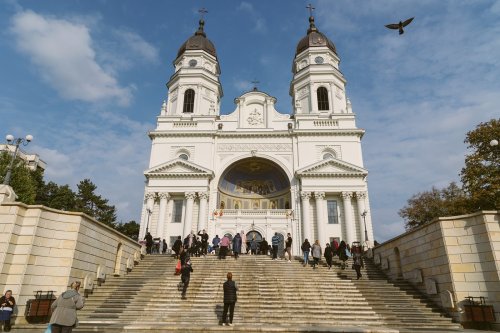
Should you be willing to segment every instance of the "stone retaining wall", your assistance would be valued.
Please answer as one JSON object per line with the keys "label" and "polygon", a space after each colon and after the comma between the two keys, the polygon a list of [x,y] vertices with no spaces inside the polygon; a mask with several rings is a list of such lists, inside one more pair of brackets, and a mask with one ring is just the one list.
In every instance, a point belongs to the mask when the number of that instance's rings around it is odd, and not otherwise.
{"label": "stone retaining wall", "polygon": [[25,309],[28,300],[33,298],[36,290],[48,291],[52,290],[56,296],[66,290],[74,279],[82,282],[81,293],[91,293],[98,283],[105,282],[106,276],[126,274],[139,262],[141,247],[138,243],[113,229],[82,213],[60,211],[42,206],[28,205],[16,202],[0,202],[0,284],[2,293],[7,289],[11,289],[17,302],[17,314],[16,323],[25,323]]}
{"label": "stone retaining wall", "polygon": [[464,312],[465,297],[472,296],[477,297],[481,296],[486,297],[486,304],[493,305],[497,321],[494,326],[500,329],[500,216],[498,211],[483,211],[477,213],[460,216],[438,218],[432,222],[396,237],[380,245],[373,249],[374,261],[392,278],[403,278],[411,282],[431,299],[450,313],[455,320],[464,323],[467,319]]}

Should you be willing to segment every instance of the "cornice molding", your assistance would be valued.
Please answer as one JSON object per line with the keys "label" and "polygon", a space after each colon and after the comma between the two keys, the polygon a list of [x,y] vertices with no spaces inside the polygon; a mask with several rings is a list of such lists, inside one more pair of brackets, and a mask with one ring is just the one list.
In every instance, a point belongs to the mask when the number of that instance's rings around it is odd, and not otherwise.
{"label": "cornice molding", "polygon": [[293,137],[308,136],[306,137],[316,136],[320,137],[325,136],[349,136],[353,135],[362,138],[365,132],[363,129],[329,129],[325,130],[319,129],[309,129],[305,130],[281,131],[251,132],[223,132],[215,130],[207,131],[206,130],[200,131],[151,131],[147,133],[151,140],[157,137]]}

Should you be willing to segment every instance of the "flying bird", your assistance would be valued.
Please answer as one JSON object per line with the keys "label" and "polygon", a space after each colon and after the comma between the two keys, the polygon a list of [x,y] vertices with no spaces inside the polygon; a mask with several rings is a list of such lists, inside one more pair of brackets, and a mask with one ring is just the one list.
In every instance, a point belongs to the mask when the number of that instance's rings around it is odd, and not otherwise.
{"label": "flying bird", "polygon": [[413,17],[403,21],[405,22],[400,21],[399,23],[395,24],[389,24],[384,26],[390,29],[395,29],[399,30],[399,35],[403,34],[404,32],[403,27],[405,27],[411,23],[414,18],[415,17]]}

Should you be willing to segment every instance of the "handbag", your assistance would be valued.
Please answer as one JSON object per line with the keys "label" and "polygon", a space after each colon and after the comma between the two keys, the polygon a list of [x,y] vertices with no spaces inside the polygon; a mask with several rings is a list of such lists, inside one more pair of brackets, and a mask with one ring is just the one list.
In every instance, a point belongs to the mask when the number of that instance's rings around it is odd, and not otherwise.
{"label": "handbag", "polygon": [[179,259],[175,268],[175,275],[179,275],[181,272],[181,262]]}
{"label": "handbag", "polygon": [[52,324],[49,323],[45,331],[43,332],[46,333],[52,333],[52,328],[51,330]]}

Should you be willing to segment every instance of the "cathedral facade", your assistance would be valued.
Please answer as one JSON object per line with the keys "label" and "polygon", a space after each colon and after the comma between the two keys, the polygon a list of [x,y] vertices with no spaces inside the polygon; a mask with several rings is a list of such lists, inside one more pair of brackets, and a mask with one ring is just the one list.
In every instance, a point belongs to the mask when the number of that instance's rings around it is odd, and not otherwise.
{"label": "cathedral facade", "polygon": [[178,236],[186,237],[190,233],[206,229],[211,238],[227,234],[231,237],[243,231],[248,241],[254,239],[259,242],[265,237],[268,242],[276,232],[282,240],[289,232],[294,240],[293,253],[300,254],[300,245],[306,238],[312,243],[318,239],[322,247],[333,239],[372,244],[373,236],[367,182],[367,171],[363,166],[361,140],[365,131],[356,126],[356,118],[345,90],[346,81],[339,69],[339,58],[334,44],[316,28],[314,18],[310,16],[308,34],[299,41],[293,63],[293,78],[289,86],[293,109],[291,114],[280,113],[275,108],[276,99],[256,88],[236,98],[234,111],[226,115],[220,115],[220,102],[223,92],[219,78],[220,70],[215,47],[204,32],[204,21],[200,20],[199,28],[180,48],[174,63],[174,72],[167,84],[168,96],[162,106],[155,130],[148,133],[152,143],[149,169],[144,172],[147,180],[141,218],[140,240],[148,230],[155,237],[166,239],[170,247]]}

